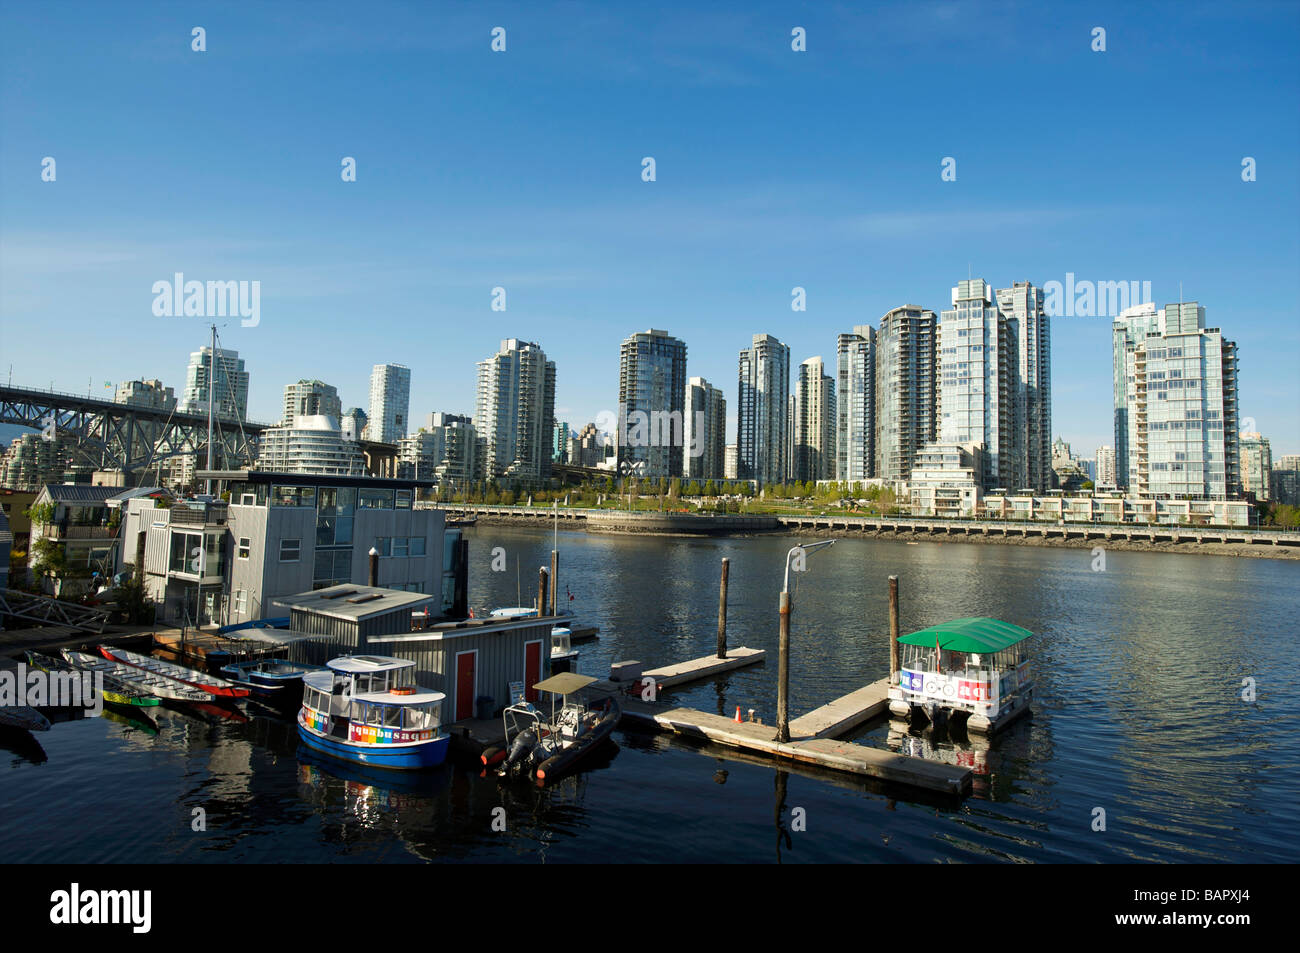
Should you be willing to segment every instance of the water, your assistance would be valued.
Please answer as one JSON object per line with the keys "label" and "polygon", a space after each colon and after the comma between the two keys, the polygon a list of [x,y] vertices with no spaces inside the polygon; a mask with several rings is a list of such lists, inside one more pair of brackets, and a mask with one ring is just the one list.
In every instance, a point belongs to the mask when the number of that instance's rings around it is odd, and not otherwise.
{"label": "water", "polygon": [[[961,616],[988,614],[1034,630],[1037,685],[1033,715],[989,743],[891,733],[888,723],[867,725],[854,740],[970,765],[977,770],[975,794],[960,803],[812,770],[779,771],[770,763],[660,735],[617,731],[618,747],[584,772],[544,791],[503,788],[455,765],[417,779],[358,775],[335,763],[301,761],[292,724],[249,705],[247,723],[217,723],[157,708],[157,734],[105,719],[66,720],[38,738],[46,755],[0,747],[0,861],[88,862],[119,861],[620,861],[1295,862],[1300,782],[1299,705],[1291,682],[1299,666],[1300,562],[1108,551],[1105,572],[1093,572],[1090,551],[1011,546],[846,540],[813,554],[792,598],[792,712],[797,715],[882,676],[887,669],[887,575],[899,574],[904,632]],[[789,537],[695,540],[560,533],[560,599],[602,628],[600,641],[582,646],[581,672],[605,675],[611,660],[639,659],[651,665],[703,656],[715,645],[719,559],[730,557],[729,644],[767,648],[771,661],[676,693],[680,704],[731,715],[739,704],[771,724],[775,716],[777,598]],[[531,601],[539,566],[549,564],[550,532],[482,526],[471,532],[471,606],[497,607]],[[506,549],[507,571],[488,571],[495,546]],[[1256,702],[1241,700],[1246,677],[1256,679]],[[1093,830],[1097,808],[1105,811],[1105,831]]]}

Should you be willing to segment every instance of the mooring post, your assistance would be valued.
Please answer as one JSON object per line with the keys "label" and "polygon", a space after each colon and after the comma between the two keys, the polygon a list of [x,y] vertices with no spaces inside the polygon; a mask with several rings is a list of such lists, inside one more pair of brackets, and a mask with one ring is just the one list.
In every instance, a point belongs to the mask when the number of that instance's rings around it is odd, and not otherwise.
{"label": "mooring post", "polygon": [[547,600],[548,596],[548,572],[545,566],[539,568],[538,594],[537,607],[539,617],[546,614],[548,606]]}
{"label": "mooring post", "polygon": [[791,608],[789,591],[782,591],[780,598],[780,619],[777,716],[778,730],[776,740],[781,743],[790,741],[788,717],[790,616]]}
{"label": "mooring post", "polygon": [[897,684],[900,666],[899,657],[899,616],[898,593],[898,577],[892,574],[889,578],[889,621],[890,643],[890,674],[891,684]]}
{"label": "mooring post", "polygon": [[726,659],[726,630],[727,608],[727,597],[729,566],[729,558],[723,558],[721,562],[721,570],[718,621],[717,636],[717,658]]}
{"label": "mooring post", "polygon": [[368,554],[369,558],[368,585],[374,588],[378,588],[378,568],[379,554],[376,548],[372,547]]}
{"label": "mooring post", "polygon": [[558,551],[554,549],[551,552],[550,587],[551,592],[550,599],[550,614],[554,616],[558,614],[558,607],[557,603],[558,597]]}

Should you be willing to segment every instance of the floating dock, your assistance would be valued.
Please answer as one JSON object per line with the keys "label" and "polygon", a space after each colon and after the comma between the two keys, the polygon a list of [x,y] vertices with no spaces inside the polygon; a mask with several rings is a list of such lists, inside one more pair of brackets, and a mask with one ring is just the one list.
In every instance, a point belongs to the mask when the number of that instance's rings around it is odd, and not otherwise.
{"label": "floating dock", "polygon": [[[617,693],[623,713],[620,726],[668,732],[716,744],[768,760],[783,761],[903,785],[950,796],[963,796],[971,791],[973,775],[970,769],[833,739],[887,712],[889,679],[882,679],[837,699],[790,722],[791,742],[776,742],[776,725],[734,721],[728,717],[692,709],[640,701],[640,680],[622,682],[598,681],[580,693],[590,698]],[[725,659],[710,656],[646,671],[641,676],[654,678],[660,687],[683,684],[762,661],[766,655],[762,649],[730,648]],[[467,719],[446,725],[456,752],[475,757],[488,747],[502,745],[505,732],[500,718],[486,720]]]}
{"label": "floating dock", "polygon": [[867,721],[884,714],[888,711],[888,692],[891,680],[885,678],[852,692],[790,722],[789,728],[792,739],[810,739],[833,738],[846,734]]}
{"label": "floating dock", "polygon": [[819,767],[958,796],[970,793],[973,775],[969,769],[827,738],[793,739],[788,743],[774,741],[775,726],[748,722],[738,723],[725,717],[685,708],[654,710],[658,707],[635,701],[623,701],[623,720],[730,747]]}
{"label": "floating dock", "polygon": [[727,649],[726,657],[721,659],[714,655],[644,671],[641,678],[653,678],[660,689],[703,679],[722,672],[755,664],[764,661],[766,654],[765,650],[741,647]]}

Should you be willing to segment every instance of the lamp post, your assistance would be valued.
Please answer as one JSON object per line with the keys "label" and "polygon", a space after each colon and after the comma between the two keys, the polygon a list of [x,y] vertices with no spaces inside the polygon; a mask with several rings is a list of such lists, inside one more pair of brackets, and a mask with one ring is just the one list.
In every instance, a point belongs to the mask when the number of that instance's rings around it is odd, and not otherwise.
{"label": "lamp post", "polygon": [[[777,721],[778,725],[777,742],[786,742],[790,741],[789,730],[788,704],[789,684],[789,645],[791,602],[789,590],[789,581],[792,561],[797,555],[799,563],[803,563],[809,553],[822,547],[833,545],[837,540],[831,539],[805,546],[797,546],[788,551],[785,567],[784,583],[779,602],[780,622]],[[795,571],[807,571],[801,568]]]}

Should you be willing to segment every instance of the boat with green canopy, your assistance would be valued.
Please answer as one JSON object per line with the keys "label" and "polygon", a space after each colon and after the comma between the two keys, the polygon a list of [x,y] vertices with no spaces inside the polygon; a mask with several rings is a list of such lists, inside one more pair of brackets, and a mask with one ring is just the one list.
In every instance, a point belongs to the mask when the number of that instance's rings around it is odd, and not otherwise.
{"label": "boat with green canopy", "polygon": [[935,723],[949,717],[965,719],[968,731],[991,734],[1029,710],[1033,689],[1030,662],[1025,643],[1034,633],[1015,624],[992,618],[973,617],[950,621],[899,637],[900,669],[897,682],[889,691],[891,713],[904,719],[920,714]]}

